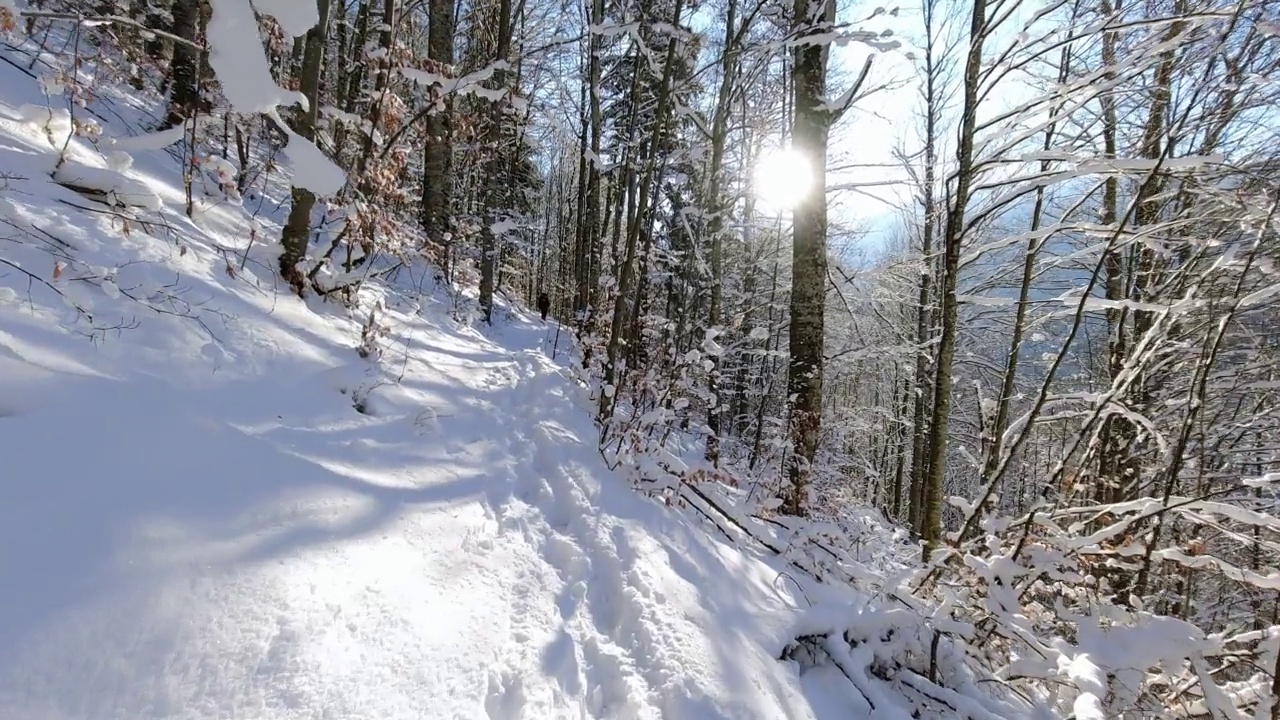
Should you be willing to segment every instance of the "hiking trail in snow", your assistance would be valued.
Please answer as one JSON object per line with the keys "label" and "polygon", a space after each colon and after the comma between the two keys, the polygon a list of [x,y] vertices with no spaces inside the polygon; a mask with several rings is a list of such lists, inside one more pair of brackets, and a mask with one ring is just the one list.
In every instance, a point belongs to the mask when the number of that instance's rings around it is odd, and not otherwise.
{"label": "hiking trail in snow", "polygon": [[[652,539],[634,519],[664,512],[601,469],[588,413],[572,396],[583,392],[536,348],[541,336],[533,329],[517,336],[533,347],[505,357],[496,347],[419,343],[400,384],[366,391],[369,416],[354,411],[350,397],[362,378],[358,364],[288,381],[239,380],[193,391],[156,382],[76,379],[61,401],[1,422],[6,474],[23,488],[0,507],[0,545],[23,549],[0,562],[0,586],[7,589],[0,633],[0,716],[21,718],[409,717],[567,718],[764,717],[730,712],[736,692],[709,679],[723,670],[697,603],[706,572],[683,554],[711,560],[701,542],[674,552]],[[686,530],[672,540],[697,540]]]}
{"label": "hiking trail in snow", "polygon": [[420,720],[427,718],[495,720],[765,720],[845,717],[849,691],[838,673],[819,668],[800,677],[795,664],[776,660],[808,602],[781,578],[780,562],[714,536],[687,516],[641,496],[600,458],[590,398],[574,377],[571,354],[553,348],[554,330],[502,301],[493,327],[472,328],[466,299],[416,277],[412,292],[370,282],[365,302],[386,301],[384,354],[374,363],[355,353],[366,312],[282,293],[274,272],[281,215],[287,184],[251,189],[238,202],[201,194],[188,218],[178,165],[152,138],[126,138],[154,121],[146,101],[103,83],[87,108],[133,155],[105,154],[82,138],[66,139],[67,160],[88,171],[111,171],[112,184],[155,194],[144,219],[123,232],[117,218],[51,179],[63,144],[51,145],[54,115],[24,63],[0,65],[0,165],[6,173],[0,218],[16,235],[0,237],[8,272],[0,272],[0,718],[19,720]]}

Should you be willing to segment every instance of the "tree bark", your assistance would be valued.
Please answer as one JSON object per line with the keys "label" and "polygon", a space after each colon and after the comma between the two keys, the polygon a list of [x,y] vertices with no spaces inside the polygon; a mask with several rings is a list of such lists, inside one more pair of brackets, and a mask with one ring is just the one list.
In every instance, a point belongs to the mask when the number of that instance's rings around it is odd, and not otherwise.
{"label": "tree bark", "polygon": [[[602,147],[603,123],[601,102],[602,60],[604,49],[603,35],[597,30],[590,31],[588,67],[588,110],[586,136],[589,142],[589,156],[585,161],[585,199],[580,220],[580,271],[578,279],[578,308],[580,332],[585,331],[591,320],[596,292],[600,236],[601,205],[600,201],[601,189],[600,156]],[[604,0],[590,0],[589,27],[598,28],[604,22]]]}
{"label": "tree bark", "polygon": [[936,264],[933,257],[935,228],[938,220],[936,186],[938,116],[941,110],[938,85],[940,70],[935,52],[937,0],[927,0],[922,6],[926,41],[924,48],[925,77],[923,94],[925,103],[924,162],[921,201],[923,213],[920,258],[921,265],[918,285],[915,371],[912,434],[912,454],[908,509],[909,527],[922,533],[927,465],[926,443],[927,435],[926,417],[931,405],[931,397],[927,394],[930,353],[928,346],[933,334],[931,299],[931,285]]}
{"label": "tree bark", "polygon": [[[1018,298],[995,416],[989,428],[985,444],[983,479],[993,479],[1001,461],[1001,455],[1004,450],[1004,435],[1009,423],[1010,408],[1015,391],[1019,364],[1019,355],[1025,331],[1036,260],[1045,240],[1039,235],[1045,208],[1045,188],[1039,185],[1036,189],[1030,226],[1030,234],[1024,255]],[[1063,107],[1059,104],[1051,108],[1041,148],[1046,154],[1053,146],[1057,130],[1057,119]],[[1061,50],[1058,79],[1059,85],[1065,85],[1069,79],[1071,48],[1069,44]],[[1050,168],[1049,160],[1041,160],[1039,167],[1040,174],[1047,174]]]}
{"label": "tree bark", "polygon": [[794,118],[792,128],[793,149],[803,155],[810,165],[812,192],[800,200],[793,211],[793,255],[788,378],[788,396],[791,400],[789,423],[791,451],[783,510],[794,515],[806,515],[813,462],[818,445],[821,422],[823,377],[823,350],[827,269],[826,242],[827,227],[826,158],[831,115],[824,101],[829,45],[816,39],[834,22],[835,3],[822,0],[794,0],[794,34],[813,41],[800,44],[793,52]]}
{"label": "tree bark", "polygon": [[[496,270],[499,259],[499,238],[495,228],[502,219],[503,205],[507,196],[506,189],[511,174],[503,172],[504,167],[510,167],[503,161],[504,155],[503,140],[504,110],[509,104],[509,98],[504,94],[500,99],[494,100],[491,106],[488,133],[488,157],[485,188],[486,222],[481,234],[481,275],[479,289],[479,302],[485,324],[492,324],[493,299]],[[510,54],[512,35],[512,9],[511,0],[499,0],[499,10],[497,44],[495,51],[495,62],[499,63],[493,74],[493,86],[497,89],[506,91],[506,70],[501,64],[507,61]]]}
{"label": "tree bark", "polygon": [[[606,350],[607,355],[605,367],[604,384],[614,390],[610,393],[601,393],[599,412],[600,420],[604,423],[612,414],[620,383],[618,364],[626,315],[627,297],[635,280],[636,257],[643,219],[648,211],[649,200],[657,172],[658,145],[663,135],[671,101],[677,36],[673,34],[668,41],[652,131],[640,154],[645,160],[644,172],[639,180],[635,211],[629,222],[624,259],[621,264],[608,344]],[[672,17],[672,24],[679,26],[683,8],[683,0],[676,0]]]}
{"label": "tree bark", "polygon": [[[306,34],[300,86],[301,91],[307,99],[308,107],[293,114],[291,125],[294,132],[308,140],[315,141],[319,102],[318,91],[328,24],[329,0],[316,0],[319,13],[319,22]],[[291,190],[291,207],[282,235],[282,252],[280,258],[280,273],[299,297],[304,293],[306,278],[297,265],[305,258],[311,226],[311,213],[315,203],[315,194],[304,188],[294,186]]]}
{"label": "tree bark", "polygon": [[[425,119],[427,140],[424,146],[424,175],[421,202],[421,222],[429,240],[439,248],[438,262],[445,277],[449,277],[450,211],[453,181],[452,99],[439,97],[442,90],[438,85],[431,89],[433,100],[441,105]],[[454,53],[454,4],[452,0],[429,0],[429,58],[442,65],[452,65]]]}
{"label": "tree bark", "polygon": [[[172,83],[170,87],[170,102],[165,128],[174,127],[183,123],[189,115],[199,107],[201,93],[199,83],[201,62],[200,52],[193,47],[183,43],[173,43],[173,53],[171,65]],[[199,0],[176,0],[171,7],[172,22],[171,33],[194,43],[199,29],[200,13]]]}
{"label": "tree bark", "polygon": [[[707,195],[702,206],[709,207],[711,216],[707,228],[710,241],[711,280],[708,324],[710,328],[716,328],[722,323],[723,285],[723,214],[728,210],[722,196],[722,168],[728,132],[728,121],[732,108],[732,93],[737,64],[735,42],[737,0],[728,0],[726,11],[724,45],[722,53],[721,74],[713,120],[712,146]],[[719,465],[722,428],[723,399],[721,395],[720,381],[722,357],[718,355],[711,358],[713,365],[708,378],[708,429],[705,452],[706,458],[715,466]]]}
{"label": "tree bark", "polygon": [[945,227],[940,295],[941,325],[936,364],[927,479],[924,496],[922,528],[926,560],[942,539],[941,509],[946,467],[947,436],[953,381],[952,366],[957,335],[958,309],[956,289],[966,210],[974,177],[974,139],[980,88],[979,76],[986,29],[986,0],[973,0],[969,45],[964,71],[962,116],[956,155],[956,182],[952,205],[949,209]]}

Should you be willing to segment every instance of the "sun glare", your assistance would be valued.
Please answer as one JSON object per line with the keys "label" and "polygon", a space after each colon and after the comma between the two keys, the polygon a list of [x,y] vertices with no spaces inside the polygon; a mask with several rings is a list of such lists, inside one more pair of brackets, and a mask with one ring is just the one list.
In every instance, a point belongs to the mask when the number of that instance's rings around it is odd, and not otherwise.
{"label": "sun glare", "polygon": [[761,156],[757,162],[754,173],[754,189],[758,200],[765,210],[771,212],[780,212],[789,210],[805,198],[812,188],[813,181],[811,166],[802,154],[790,148],[769,150]]}

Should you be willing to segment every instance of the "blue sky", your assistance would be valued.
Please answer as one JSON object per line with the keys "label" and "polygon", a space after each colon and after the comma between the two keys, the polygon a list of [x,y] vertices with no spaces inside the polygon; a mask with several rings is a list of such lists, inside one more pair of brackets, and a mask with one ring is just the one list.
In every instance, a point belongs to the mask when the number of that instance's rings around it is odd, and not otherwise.
{"label": "blue sky", "polygon": [[[894,152],[905,147],[911,151],[922,145],[919,135],[920,85],[913,55],[921,55],[917,49],[920,23],[918,4],[902,5],[896,17],[885,14],[859,24],[858,28],[876,31],[890,30],[902,46],[886,52],[853,43],[832,48],[832,66],[828,82],[828,95],[834,97],[846,89],[869,55],[876,56],[865,86],[881,88],[855,105],[832,131],[828,159],[828,181],[831,224],[861,229],[868,233],[855,242],[866,249],[879,244],[902,223],[900,208],[910,200],[909,175]],[[841,13],[843,22],[855,22],[868,16],[872,8],[863,5]],[[838,249],[843,240],[833,236],[833,248]]]}

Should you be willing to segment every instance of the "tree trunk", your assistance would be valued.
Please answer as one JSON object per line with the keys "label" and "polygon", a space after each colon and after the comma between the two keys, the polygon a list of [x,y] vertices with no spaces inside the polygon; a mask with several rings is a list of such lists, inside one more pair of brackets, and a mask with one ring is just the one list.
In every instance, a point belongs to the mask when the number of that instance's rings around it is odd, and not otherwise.
{"label": "tree trunk", "polygon": [[927,0],[922,6],[925,32],[924,59],[925,143],[921,202],[923,213],[917,307],[917,323],[912,434],[912,453],[908,511],[909,526],[917,532],[922,532],[927,471],[927,417],[932,400],[927,392],[930,355],[928,344],[933,335],[931,300],[931,285],[936,265],[933,255],[934,236],[938,215],[936,192],[937,142],[939,115],[941,110],[938,84],[940,71],[934,48],[935,43],[937,0]]}
{"label": "tree trunk", "polygon": [[[169,128],[182,124],[189,115],[199,107],[200,95],[199,79],[201,62],[200,52],[193,47],[184,43],[174,43],[171,70],[170,102],[165,127]],[[199,0],[176,0],[171,8],[173,34],[186,40],[194,42],[198,33],[200,14]]]}
{"label": "tree trunk", "polygon": [[961,124],[956,155],[956,179],[953,203],[949,209],[945,228],[940,293],[941,327],[937,354],[927,479],[924,496],[922,528],[926,560],[942,539],[941,509],[946,466],[947,437],[953,379],[952,366],[957,334],[958,310],[956,288],[966,211],[974,175],[974,139],[980,88],[979,75],[982,65],[982,53],[985,36],[986,0],[973,0],[969,45],[965,66]]}
{"label": "tree trunk", "polygon": [[[789,344],[788,395],[791,400],[789,423],[791,450],[783,508],[786,513],[806,515],[812,464],[818,446],[822,406],[825,292],[827,273],[826,240],[827,228],[826,159],[831,113],[825,106],[825,86],[829,45],[817,41],[799,45],[793,52],[794,118],[792,128],[792,146],[810,163],[812,192],[798,203],[793,211],[792,285]],[[794,33],[799,37],[817,37],[829,30],[835,16],[835,3],[822,0],[794,0]]]}
{"label": "tree trunk", "polygon": [[603,128],[601,97],[603,37],[598,28],[604,21],[604,0],[591,0],[590,27],[598,29],[590,31],[588,67],[588,112],[587,135],[590,155],[586,160],[585,199],[579,232],[582,233],[580,245],[582,270],[578,279],[580,330],[585,330],[591,321],[595,299],[597,264],[599,255],[601,175],[600,169]]}
{"label": "tree trunk", "polygon": [[[629,223],[623,260],[621,264],[608,344],[606,350],[607,356],[605,368],[604,385],[613,388],[612,393],[601,393],[599,415],[603,424],[611,415],[621,382],[618,365],[627,307],[626,300],[634,282],[636,257],[643,219],[648,211],[649,200],[657,172],[657,159],[671,101],[677,36],[673,34],[668,40],[652,132],[640,154],[645,160],[644,172],[639,179],[636,209]],[[683,0],[676,0],[672,17],[672,24],[679,26],[683,9]]]}
{"label": "tree trunk", "polygon": [[[714,114],[712,132],[712,146],[707,195],[702,206],[711,210],[707,230],[710,242],[711,277],[710,286],[709,328],[717,328],[722,322],[723,246],[722,229],[727,208],[722,196],[722,167],[728,133],[728,122],[732,109],[732,93],[737,64],[734,44],[737,4],[736,0],[728,0],[726,11],[724,43],[721,66],[721,75]],[[720,396],[721,356],[711,357],[713,365],[708,378],[708,429],[705,452],[707,459],[715,466],[719,466],[724,401]]]}
{"label": "tree trunk", "polygon": [[[988,430],[982,479],[994,481],[1004,447],[1003,437],[1008,426],[1011,404],[1015,390],[1019,363],[1019,355],[1024,334],[1037,255],[1044,242],[1039,232],[1044,214],[1045,188],[1039,185],[1035,191],[1029,237],[1024,256],[1017,303],[995,417]],[[1041,148],[1046,154],[1052,149],[1057,129],[1057,119],[1062,107],[1060,103],[1051,108]],[[1069,44],[1061,50],[1058,82],[1065,86],[1069,79],[1071,48]],[[1039,170],[1041,175],[1047,174],[1050,168],[1049,160],[1041,160]]]}
{"label": "tree trunk", "polygon": [[369,116],[371,132],[366,133],[361,154],[357,163],[357,175],[362,193],[367,195],[371,188],[365,173],[369,162],[373,158],[375,147],[375,135],[380,132],[379,127],[382,123],[383,105],[390,81],[392,69],[395,19],[397,0],[383,0],[383,15],[379,28],[379,48],[381,54],[377,61],[377,72],[372,93],[373,101]]}
{"label": "tree trunk", "polygon": [[[479,292],[479,302],[485,323],[492,324],[493,297],[497,264],[499,260],[499,238],[495,228],[504,218],[503,205],[507,196],[506,187],[511,175],[502,171],[505,166],[503,142],[504,110],[510,103],[505,93],[491,104],[485,183],[486,219],[481,235],[482,240],[481,273]],[[512,28],[512,9],[511,0],[500,0],[495,61],[504,64],[510,55]],[[506,71],[500,64],[493,74],[493,85],[495,89],[506,91]]]}
{"label": "tree trunk", "polygon": [[[307,140],[315,141],[319,102],[318,91],[328,24],[329,0],[316,0],[319,13],[319,22],[305,35],[305,47],[299,88],[308,100],[308,107],[293,114],[291,123],[293,131]],[[310,191],[296,186],[291,189],[291,209],[282,233],[282,252],[280,258],[280,273],[299,297],[303,294],[306,280],[298,265],[305,258],[310,232],[311,213],[315,203],[315,195]]]}
{"label": "tree trunk", "polygon": [[[451,240],[450,213],[453,179],[452,99],[439,97],[442,90],[438,84],[431,89],[433,100],[440,104],[426,119],[427,140],[424,145],[424,173],[421,203],[421,222],[430,242],[434,242],[440,252],[437,260],[445,277],[449,276],[449,245]],[[432,60],[443,65],[452,65],[454,49],[454,4],[452,0],[429,0],[429,55]]]}

